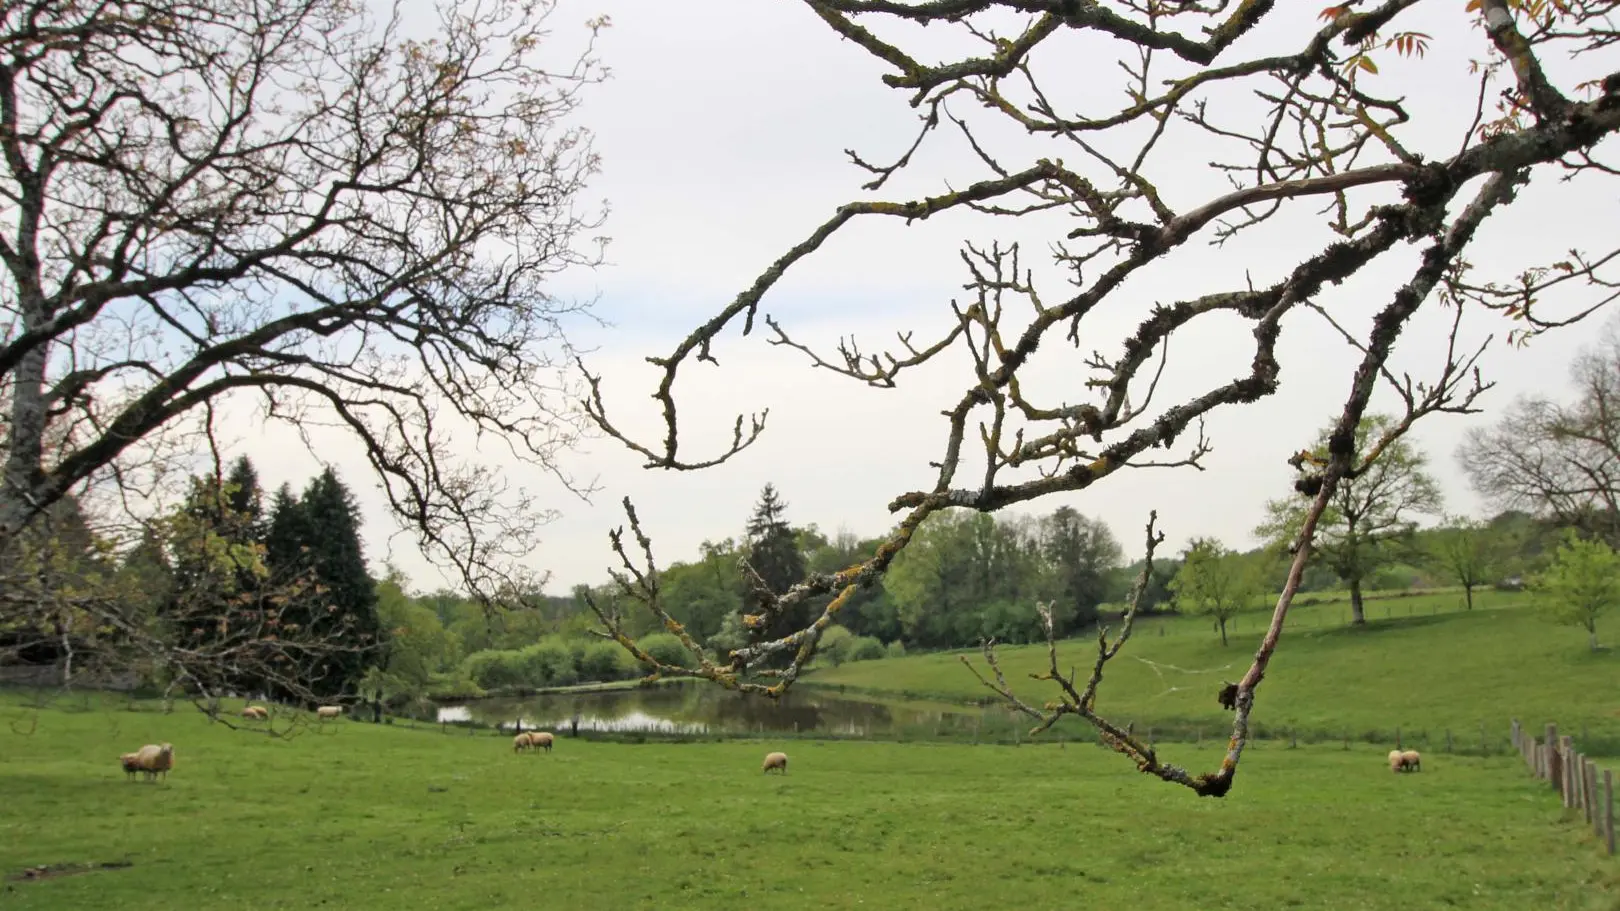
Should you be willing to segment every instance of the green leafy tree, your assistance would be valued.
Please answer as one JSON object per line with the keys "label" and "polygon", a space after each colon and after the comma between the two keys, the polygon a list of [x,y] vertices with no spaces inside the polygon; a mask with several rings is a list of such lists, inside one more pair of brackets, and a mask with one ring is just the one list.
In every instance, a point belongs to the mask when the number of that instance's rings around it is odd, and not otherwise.
{"label": "green leafy tree", "polygon": [[432,609],[421,604],[406,592],[404,575],[392,565],[376,586],[378,620],[382,631],[378,662],[362,677],[361,693],[392,704],[424,698],[436,677],[457,661],[455,642]]}
{"label": "green leafy tree", "polygon": [[1059,636],[1096,622],[1098,605],[1107,598],[1112,575],[1122,564],[1123,550],[1107,525],[1082,515],[1067,505],[1054,511],[1042,524],[1042,551],[1058,584],[1054,600],[1061,608],[1053,612]]}
{"label": "green leafy tree", "polygon": [[[1331,568],[1350,593],[1353,625],[1365,624],[1363,584],[1378,568],[1410,555],[1416,529],[1414,515],[1436,513],[1443,502],[1437,485],[1425,469],[1427,459],[1402,436],[1389,445],[1360,476],[1342,479],[1316,529],[1313,558]],[[1275,549],[1287,546],[1309,506],[1309,499],[1298,495],[1268,502],[1266,519],[1255,531]],[[1353,440],[1355,458],[1361,461],[1372,441],[1378,440],[1394,421],[1386,415],[1366,415],[1358,426]],[[1322,432],[1310,454],[1313,459],[1326,462],[1329,427]]]}
{"label": "green leafy tree", "polygon": [[1598,651],[1597,619],[1620,601],[1620,557],[1605,541],[1582,538],[1570,529],[1555,554],[1551,564],[1544,572],[1532,578],[1529,587],[1539,598],[1552,618],[1562,624],[1580,627],[1588,633],[1590,648]]}
{"label": "green leafy tree", "polygon": [[742,582],[737,561],[741,554],[735,541],[727,539],[718,543],[706,541],[701,545],[702,560],[691,563],[676,562],[660,573],[661,594],[666,608],[699,642],[705,642],[719,632],[727,616],[740,613],[744,606]]}
{"label": "green leafy tree", "polygon": [[1253,601],[1260,589],[1254,563],[1226,548],[1214,538],[1199,538],[1193,540],[1182,556],[1181,567],[1169,586],[1179,603],[1186,604],[1193,612],[1213,618],[1217,624],[1223,646],[1228,645],[1227,623]]}
{"label": "green leafy tree", "polygon": [[[0,554],[0,663],[56,664],[65,684],[104,665],[138,619],[131,614],[110,542],[96,532],[77,497],[64,496],[52,504]],[[114,616],[126,622],[113,622]]]}
{"label": "green leafy tree", "polygon": [[[263,546],[255,539],[251,516],[237,511],[231,504],[237,488],[214,477],[195,476],[184,502],[167,518],[163,534],[170,550],[171,584],[160,613],[171,631],[170,642],[196,654],[223,654],[263,632],[276,636],[286,616],[266,602],[264,589],[269,577]],[[213,692],[227,688],[269,690],[268,677],[288,676],[293,670],[284,656],[273,659],[284,666],[268,676],[265,667],[255,662],[239,662],[229,666],[198,666],[189,673],[197,684]]]}
{"label": "green leafy tree", "polygon": [[1490,575],[1500,561],[1500,546],[1487,523],[1465,517],[1452,517],[1442,527],[1430,532],[1428,539],[1429,563],[1448,578],[1464,588],[1467,609],[1473,609],[1473,593],[1475,588],[1489,581]]}
{"label": "green leafy tree", "polygon": [[[895,640],[901,633],[895,604],[882,585],[872,585],[859,588],[845,601],[838,615],[838,623],[856,635],[876,636],[885,640]],[[859,563],[879,547],[882,539],[862,539],[847,529],[841,529],[829,540],[813,528],[801,531],[800,542],[806,554],[807,566],[810,572],[831,575]],[[821,610],[832,596],[828,595],[813,600],[813,611]]]}

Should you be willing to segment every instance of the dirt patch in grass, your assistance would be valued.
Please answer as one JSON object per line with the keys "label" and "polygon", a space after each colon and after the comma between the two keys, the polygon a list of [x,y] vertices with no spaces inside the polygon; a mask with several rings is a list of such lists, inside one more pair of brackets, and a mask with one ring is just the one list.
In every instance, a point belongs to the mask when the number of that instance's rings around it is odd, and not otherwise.
{"label": "dirt patch in grass", "polygon": [[100,871],[129,868],[133,865],[131,861],[114,861],[101,863],[54,864],[28,867],[5,878],[10,881],[36,881]]}

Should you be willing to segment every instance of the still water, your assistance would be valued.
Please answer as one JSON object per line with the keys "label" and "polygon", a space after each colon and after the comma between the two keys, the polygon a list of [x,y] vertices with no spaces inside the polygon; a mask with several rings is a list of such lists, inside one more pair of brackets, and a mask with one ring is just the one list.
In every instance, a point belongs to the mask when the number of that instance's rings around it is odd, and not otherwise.
{"label": "still water", "polygon": [[439,707],[439,722],[469,721],[509,728],[520,720],[524,728],[566,728],[577,714],[580,729],[628,732],[690,733],[737,733],[750,731],[817,732],[848,736],[869,736],[909,729],[972,730],[981,716],[977,708],[944,704],[869,700],[810,689],[793,689],[776,702],[763,696],[740,694],[706,681],[688,681],[646,688],[514,698],[495,698]]}

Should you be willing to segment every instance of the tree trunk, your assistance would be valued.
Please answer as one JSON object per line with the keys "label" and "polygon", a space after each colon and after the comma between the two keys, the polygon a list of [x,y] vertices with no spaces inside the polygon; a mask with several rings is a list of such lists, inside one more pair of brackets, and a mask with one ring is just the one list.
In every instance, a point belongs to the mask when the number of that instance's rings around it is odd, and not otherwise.
{"label": "tree trunk", "polygon": [[1366,621],[1361,586],[1361,580],[1358,578],[1350,580],[1351,607],[1352,613],[1351,625],[1364,625]]}
{"label": "tree trunk", "polygon": [[1224,617],[1219,619],[1218,623],[1220,631],[1223,647],[1228,646],[1227,629],[1227,621]]}
{"label": "tree trunk", "polygon": [[[30,501],[43,478],[44,432],[48,420],[45,381],[49,343],[40,343],[23,355],[9,377],[11,389],[10,425],[3,440],[7,451],[0,504],[0,541],[7,541],[22,530],[33,518],[34,508]],[[34,297],[25,294],[22,309],[24,314],[22,331],[27,331],[44,321],[42,306]]]}
{"label": "tree trunk", "polygon": [[1595,622],[1588,625],[1590,650],[1598,651],[1600,647],[1595,628]]}
{"label": "tree trunk", "polygon": [[1471,611],[1473,607],[1472,591],[1474,586],[1471,584],[1465,584],[1465,595],[1466,609]]}

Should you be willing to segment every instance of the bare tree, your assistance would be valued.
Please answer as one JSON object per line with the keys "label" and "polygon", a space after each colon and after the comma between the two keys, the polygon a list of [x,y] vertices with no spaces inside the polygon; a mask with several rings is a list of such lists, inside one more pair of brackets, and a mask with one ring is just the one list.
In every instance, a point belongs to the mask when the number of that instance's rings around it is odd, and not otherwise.
{"label": "bare tree", "polygon": [[1600,535],[1612,543],[1620,543],[1620,322],[1608,322],[1598,344],[1577,356],[1570,367],[1576,395],[1572,404],[1561,405],[1544,396],[1524,397],[1515,402],[1493,428],[1471,428],[1456,455],[1475,490],[1498,508],[1521,508]]}
{"label": "bare tree", "polygon": [[[1485,384],[1457,342],[1464,299],[1506,311],[1516,304],[1488,281],[1471,282],[1464,254],[1482,223],[1508,207],[1536,173],[1600,180],[1615,169],[1590,157],[1620,126],[1620,73],[1603,73],[1600,51],[1615,44],[1611,2],[1521,3],[1482,0],[1466,13],[1462,4],[1401,0],[1330,7],[1316,24],[1302,24],[1294,5],[1266,3],[1034,0],[804,0],[820,21],[891,69],[882,81],[907,94],[921,121],[912,147],[887,162],[849,156],[874,176],[864,189],[876,192],[909,167],[922,144],[952,133],[972,152],[978,172],[948,175],[937,196],[849,201],[656,363],[663,428],[658,440],[640,440],[610,419],[600,377],[588,374],[592,417],[656,469],[694,470],[722,463],[760,438],[766,415],[738,416],[729,445],[700,456],[680,436],[675,386],[683,368],[711,362],[721,333],[739,323],[745,336],[763,319],[773,342],[822,368],[876,388],[890,388],[921,364],[961,355],[973,366],[945,417],[945,442],[931,482],[892,498],[898,529],[867,558],[839,573],[811,575],[744,620],[755,629],[807,597],[835,594],[809,627],[748,645],[715,662],[688,640],[694,671],[726,686],[778,696],[788,688],[852,591],[877,579],[929,514],[954,505],[988,511],[1090,486],[1129,467],[1197,466],[1209,449],[1201,421],[1216,409],[1255,402],[1277,391],[1283,319],[1293,312],[1317,313],[1340,325],[1317,297],[1373,264],[1403,272],[1384,292],[1368,331],[1343,333],[1359,354],[1321,466],[1299,484],[1312,503],[1295,535],[1288,579],[1252,667],[1221,699],[1235,713],[1231,748],[1218,771],[1193,776],[1096,712],[1094,701],[1104,667],[1129,637],[1134,606],[1114,641],[1103,630],[1090,682],[1081,687],[1060,672],[1054,643],[1050,674],[1061,697],[1043,710],[1015,696],[998,674],[988,684],[1042,727],[1076,714],[1149,773],[1215,797],[1229,792],[1247,736],[1249,715],[1322,517],[1341,479],[1362,473],[1419,418],[1438,411],[1469,411]],[[1037,277],[1015,244],[968,244],[962,252],[971,299],[952,302],[947,327],[930,340],[903,331],[894,351],[874,351],[844,338],[831,353],[790,335],[784,323],[759,308],[779,279],[856,218],[929,219],[951,212],[1006,216],[1051,232],[1057,281]],[[1083,382],[1046,390],[1029,367],[1037,350],[1095,342],[1095,312],[1141,274],[1178,269],[1172,255],[1196,236],[1224,244],[1273,219],[1310,219],[1324,207],[1330,241],[1280,264],[1272,247],[1254,267],[1263,277],[1149,309],[1114,356],[1077,357],[1092,374]],[[1413,79],[1423,79],[1422,52],[1435,40],[1478,48],[1478,91],[1461,100],[1476,116],[1454,136],[1420,135],[1394,87],[1377,82],[1378,61],[1406,55]],[[1253,338],[1246,372],[1165,402],[1156,394],[1173,337],[1195,346],[1208,325],[1245,320]],[[1437,363],[1428,381],[1397,375],[1388,365],[1397,341],[1429,299],[1456,306],[1449,339],[1419,338],[1412,343]],[[1232,188],[1189,204],[1175,199],[1176,168],[1153,163],[1169,145],[1210,150]],[[680,634],[661,604],[650,542],[626,501],[641,552],[633,562],[616,530],[620,587]],[[1380,382],[1403,402],[1395,421],[1362,452],[1353,445],[1355,432]],[[1126,101],[1094,114],[1100,75],[1122,68]],[[764,657],[786,651],[796,656],[769,687],[741,676]],[[1011,163],[1013,132],[1040,137],[1064,152]],[[656,673],[672,670],[639,650],[620,628],[621,614],[601,610],[608,632]],[[1551,50],[1572,52],[1572,78],[1555,84],[1537,58]],[[1437,39],[1406,25],[1422,14],[1447,28]],[[1080,74],[1071,65],[1081,55],[1098,68]],[[1147,568],[1159,533],[1148,523]],[[1158,459],[1149,450],[1181,448]]]}
{"label": "bare tree", "polygon": [[447,445],[470,429],[499,436],[519,456],[556,471],[554,456],[585,428],[563,372],[572,361],[561,321],[584,306],[556,299],[546,289],[558,270],[595,261],[581,243],[598,219],[576,205],[598,163],[585,129],[568,124],[583,88],[605,75],[590,49],[558,70],[539,61],[553,0],[490,0],[438,4],[436,17],[398,3],[380,19],[347,0],[180,0],[174,4],[111,0],[96,4],[9,3],[0,20],[0,395],[5,410],[0,495],[0,547],[70,489],[146,494],[168,456],[193,454],[227,408],[263,421],[339,427],[360,443],[391,504],[431,556],[450,561],[473,590],[488,590],[508,577],[512,557],[532,552],[531,531],[548,517],[539,503]]}

